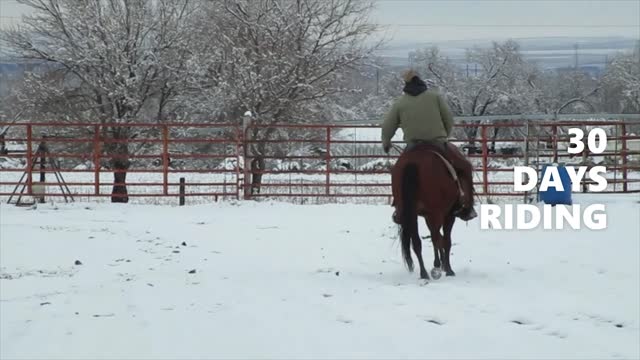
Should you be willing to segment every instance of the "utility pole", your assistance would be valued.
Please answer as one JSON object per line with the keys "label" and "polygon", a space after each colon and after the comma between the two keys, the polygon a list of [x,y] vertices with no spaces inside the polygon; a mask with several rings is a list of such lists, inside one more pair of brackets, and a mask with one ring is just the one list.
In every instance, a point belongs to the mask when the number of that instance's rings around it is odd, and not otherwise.
{"label": "utility pole", "polygon": [[380,68],[376,67],[376,95],[379,95],[379,69]]}
{"label": "utility pole", "polygon": [[574,43],[575,61],[574,68],[577,72],[579,62],[578,61],[578,43],[576,43],[575,45]]}

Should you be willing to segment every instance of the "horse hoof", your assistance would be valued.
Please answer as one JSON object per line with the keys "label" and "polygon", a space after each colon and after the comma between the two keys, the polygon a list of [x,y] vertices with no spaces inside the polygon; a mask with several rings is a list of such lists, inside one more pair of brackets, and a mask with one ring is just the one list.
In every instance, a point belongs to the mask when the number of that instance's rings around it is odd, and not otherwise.
{"label": "horse hoof", "polygon": [[420,278],[425,280],[429,280],[429,277],[427,272],[425,271],[421,271]]}
{"label": "horse hoof", "polygon": [[456,276],[455,272],[452,270],[446,272],[446,276]]}
{"label": "horse hoof", "polygon": [[442,270],[438,268],[433,268],[431,271],[431,276],[436,280],[440,278],[441,278],[442,274]]}

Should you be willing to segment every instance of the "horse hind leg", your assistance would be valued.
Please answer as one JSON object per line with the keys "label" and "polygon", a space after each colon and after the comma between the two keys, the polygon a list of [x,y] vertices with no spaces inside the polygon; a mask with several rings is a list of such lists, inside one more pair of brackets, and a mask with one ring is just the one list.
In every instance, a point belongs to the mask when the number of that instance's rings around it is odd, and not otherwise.
{"label": "horse hind leg", "polygon": [[446,276],[455,276],[455,273],[452,269],[450,261],[450,252],[452,245],[451,235],[454,223],[456,219],[454,215],[449,215],[445,221],[444,226],[444,255],[443,260],[445,272],[446,272]]}
{"label": "horse hind leg", "polygon": [[422,242],[418,232],[417,230],[412,238],[412,246],[415,254],[418,259],[420,270],[420,278],[423,279],[427,279],[428,281],[429,277],[428,272],[426,271],[423,259],[422,252]]}
{"label": "horse hind leg", "polygon": [[443,222],[441,219],[433,219],[427,218],[426,221],[427,226],[430,230],[434,252],[434,268],[432,271],[432,275],[435,278],[439,278],[441,273],[440,269],[444,260],[444,246],[443,237],[440,232]]}

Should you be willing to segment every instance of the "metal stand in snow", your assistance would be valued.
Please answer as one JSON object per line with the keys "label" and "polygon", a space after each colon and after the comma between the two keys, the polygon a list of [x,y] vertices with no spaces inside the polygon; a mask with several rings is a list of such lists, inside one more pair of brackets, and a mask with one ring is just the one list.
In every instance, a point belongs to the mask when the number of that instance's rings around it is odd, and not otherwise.
{"label": "metal stand in snow", "polygon": [[[7,202],[9,205],[14,196],[18,196],[15,203],[16,206],[27,206],[34,205],[36,196],[33,195],[33,191],[27,191],[28,194],[23,194],[28,187],[30,182],[33,189],[33,183],[31,178],[36,165],[40,164],[40,181],[36,185],[41,185],[42,194],[37,194],[37,199],[39,203],[44,203],[44,192],[45,178],[47,163],[53,171],[59,187],[66,202],[75,201],[69,189],[64,180],[59,166],[55,160],[51,158],[46,144],[44,141],[40,143],[32,160],[31,168],[25,171],[16,185]],[[33,203],[23,202],[22,197],[30,194],[34,199]],[[26,155],[31,157],[31,154]]]}

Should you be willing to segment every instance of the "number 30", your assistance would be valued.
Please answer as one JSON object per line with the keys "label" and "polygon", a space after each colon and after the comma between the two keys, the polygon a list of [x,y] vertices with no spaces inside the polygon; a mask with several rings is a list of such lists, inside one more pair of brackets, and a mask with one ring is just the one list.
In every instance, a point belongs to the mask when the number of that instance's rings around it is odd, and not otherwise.
{"label": "number 30", "polygon": [[[605,151],[607,144],[607,137],[605,131],[601,128],[595,128],[589,132],[588,139],[588,147],[590,152],[595,154],[599,154]],[[584,149],[584,144],[582,140],[584,136],[584,132],[578,128],[572,128],[568,130],[569,135],[574,135],[570,137],[570,145],[567,151],[571,154],[576,154],[581,153]],[[597,144],[596,141],[596,136],[597,138]]]}

